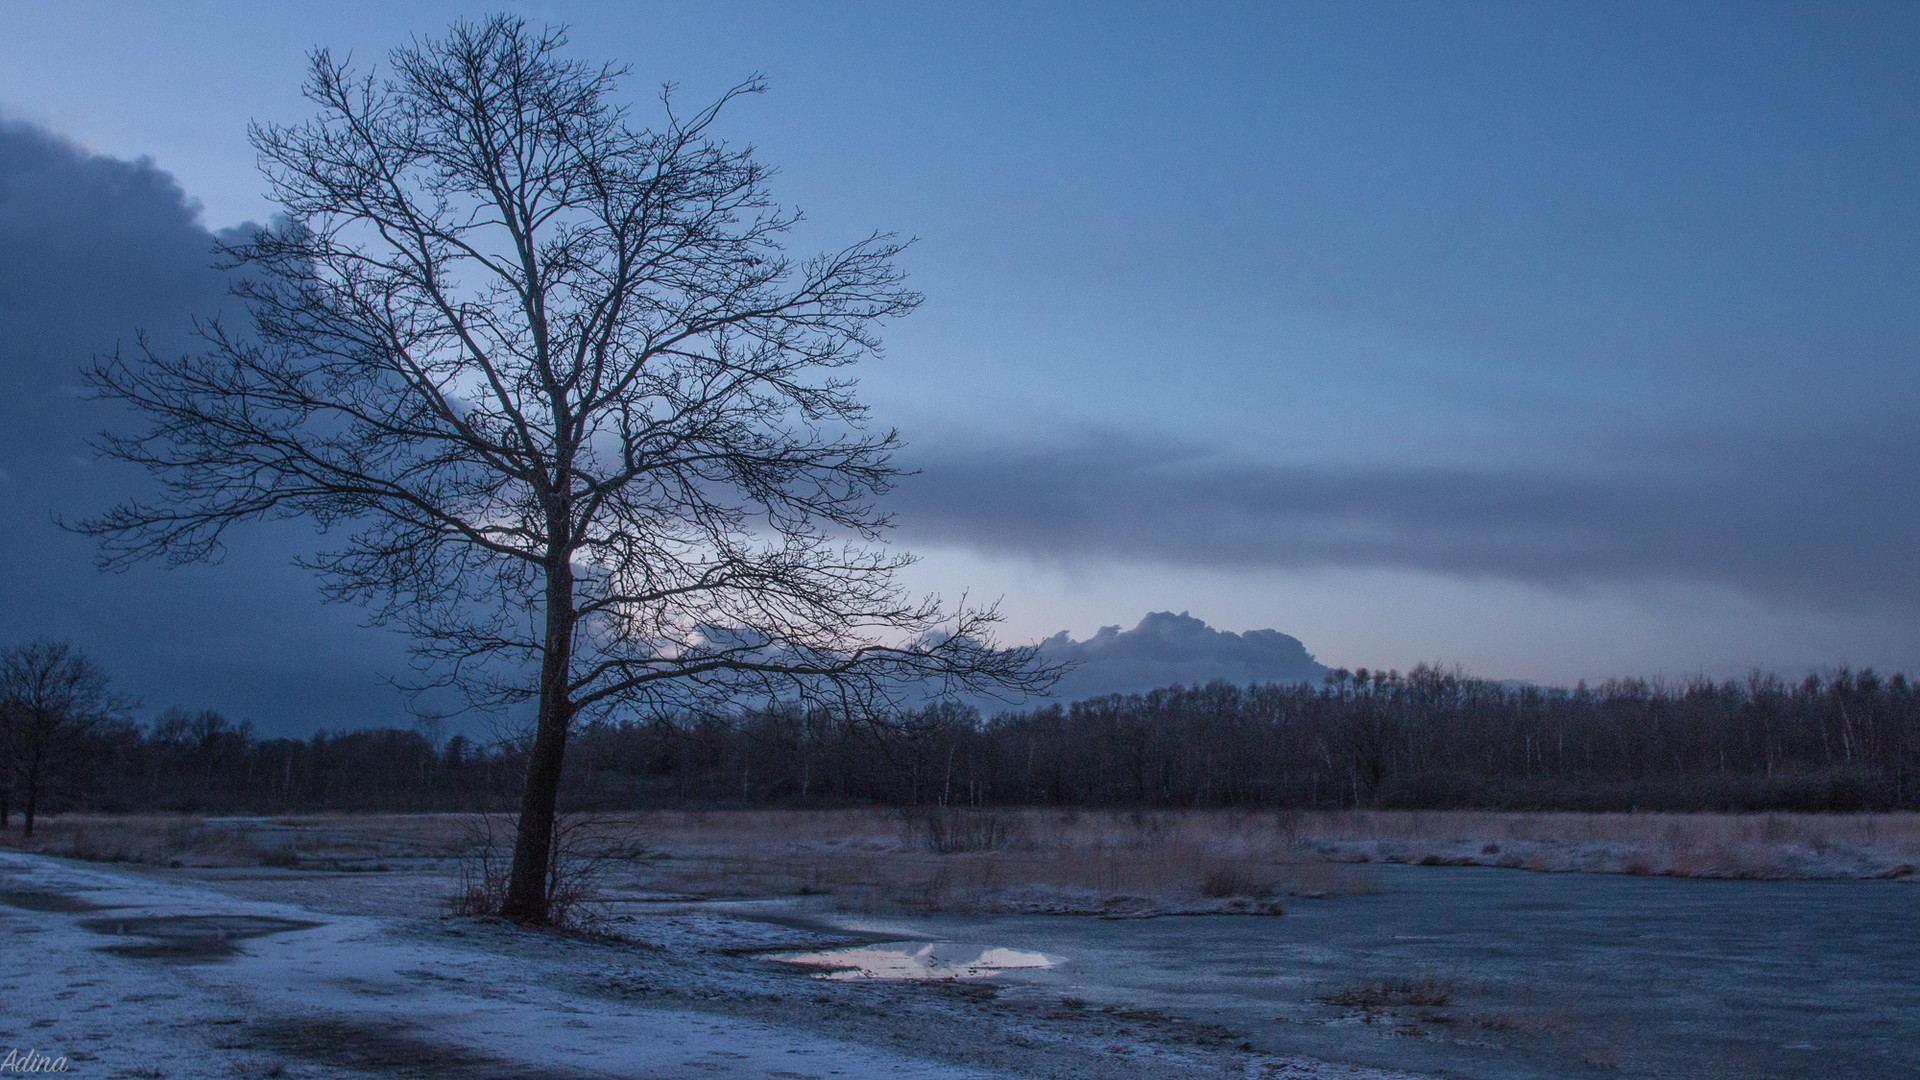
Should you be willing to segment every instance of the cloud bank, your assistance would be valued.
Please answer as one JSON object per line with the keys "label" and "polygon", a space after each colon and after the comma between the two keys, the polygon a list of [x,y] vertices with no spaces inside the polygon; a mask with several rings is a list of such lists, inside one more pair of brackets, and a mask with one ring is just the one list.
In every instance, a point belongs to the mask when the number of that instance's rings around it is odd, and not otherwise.
{"label": "cloud bank", "polygon": [[[1735,429],[1704,400],[1702,420],[1722,423],[1719,434],[1653,440],[1624,434],[1570,465],[1566,455],[1479,465],[1273,464],[1217,447],[1128,434],[1017,444],[932,447],[903,462],[920,470],[891,497],[902,539],[1048,562],[1105,561],[1244,571],[1382,567],[1557,587],[1677,581],[1723,586],[1791,610],[1919,614],[1920,432],[1890,419],[1901,405],[1880,387],[1861,385],[1855,425]],[[145,329],[162,348],[187,348],[191,316],[216,313],[226,301],[224,278],[210,267],[215,239],[172,177],[149,162],[100,158],[33,126],[0,123],[0,644],[51,633],[89,647],[146,706],[212,706],[279,732],[409,720],[383,675],[406,670],[403,639],[362,629],[358,610],[321,605],[312,578],[286,564],[313,539],[296,525],[257,528],[223,566],[98,574],[90,541],[59,531],[53,520],[94,514],[145,481],[92,455],[86,437],[119,419],[79,393],[76,372],[84,361]],[[1048,642],[1086,664],[1061,690],[1067,697],[1183,681],[1280,679],[1312,662],[1297,641],[1228,635],[1162,612],[1129,631]]]}
{"label": "cloud bank", "polygon": [[1238,461],[1202,448],[1123,436],[1088,436],[1063,446],[921,453],[891,504],[907,538],[1050,562],[1111,559],[1224,569],[1388,567],[1560,587],[1626,581],[1684,580],[1725,586],[1776,604],[1827,611],[1920,611],[1920,576],[1913,573],[1920,526],[1920,433],[1888,429],[1700,439],[1667,447],[1624,446],[1591,469],[1556,467],[1289,466]]}
{"label": "cloud bank", "polygon": [[120,687],[152,710],[179,703],[251,718],[268,733],[409,722],[401,696],[383,681],[383,673],[405,671],[404,643],[393,635],[363,631],[357,610],[322,605],[312,577],[287,565],[293,553],[311,545],[311,533],[285,527],[252,529],[225,565],[168,571],[156,566],[108,576],[95,570],[93,542],[59,530],[54,520],[92,515],[146,483],[142,475],[94,457],[87,438],[121,419],[110,407],[84,399],[76,372],[84,362],[145,330],[161,348],[187,348],[192,317],[216,314],[226,301],[226,279],[212,268],[216,237],[200,224],[198,210],[169,175],[145,160],[131,162],[96,156],[35,126],[0,123],[0,646],[43,635],[68,637],[96,654]]}

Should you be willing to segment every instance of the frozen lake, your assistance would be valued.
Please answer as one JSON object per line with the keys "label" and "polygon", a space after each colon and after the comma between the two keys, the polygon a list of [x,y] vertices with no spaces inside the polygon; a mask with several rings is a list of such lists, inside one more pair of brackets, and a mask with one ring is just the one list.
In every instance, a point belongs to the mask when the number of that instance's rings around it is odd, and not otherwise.
{"label": "frozen lake", "polygon": [[1042,954],[1055,963],[995,972],[1008,998],[1068,999],[1087,1008],[1147,1008],[1232,1025],[1264,1051],[1489,1080],[1529,1077],[1920,1077],[1920,887],[1884,881],[1766,882],[1537,873],[1474,867],[1380,866],[1378,895],[1291,900],[1284,917],[1197,917],[1115,922],[1068,916],[833,918],[840,927],[916,940],[952,942],[955,956],[977,946]]}

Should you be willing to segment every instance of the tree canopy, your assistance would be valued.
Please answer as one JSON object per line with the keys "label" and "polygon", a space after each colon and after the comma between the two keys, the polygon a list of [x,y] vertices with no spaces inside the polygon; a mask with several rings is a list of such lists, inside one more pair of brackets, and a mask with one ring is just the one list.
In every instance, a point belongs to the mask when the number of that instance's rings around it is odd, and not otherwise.
{"label": "tree canopy", "polygon": [[753,78],[689,114],[665,91],[658,126],[636,129],[614,97],[622,70],[563,57],[564,33],[505,16],[454,25],[445,37],[396,50],[384,75],[316,51],[306,89],[318,115],[298,126],[255,126],[251,135],[284,220],[227,250],[252,318],[245,330],[205,322],[200,352],[170,357],[144,347],[95,362],[88,375],[97,391],[137,407],[150,425],[103,440],[107,453],[148,467],[163,483],[160,498],[123,504],[91,522],[109,562],[214,558],[236,522],[307,517],[338,541],[309,560],[329,591],[414,634],[423,669],[487,706],[538,701],[509,915],[541,921],[554,798],[568,725],[587,712],[700,709],[744,696],[828,702],[850,713],[882,718],[909,694],[1038,688],[1048,681],[1032,650],[993,647],[991,609],[946,607],[902,589],[895,574],[910,560],[879,545],[889,521],[874,503],[897,476],[895,432],[872,430],[844,369],[879,350],[877,327],[918,304],[895,265],[901,242],[881,233],[807,260],[788,257],[782,243],[799,217],[771,200],[768,168],[712,133],[725,106],[764,87]]}

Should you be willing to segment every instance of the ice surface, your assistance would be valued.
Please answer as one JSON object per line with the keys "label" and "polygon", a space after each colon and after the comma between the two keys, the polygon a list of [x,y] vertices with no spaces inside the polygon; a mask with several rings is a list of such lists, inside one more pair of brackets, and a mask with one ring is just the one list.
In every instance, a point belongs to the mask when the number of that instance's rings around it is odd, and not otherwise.
{"label": "ice surface", "polygon": [[839,980],[869,978],[882,979],[927,980],[982,979],[1007,970],[1052,968],[1057,962],[1043,953],[1002,948],[935,943],[918,946],[893,944],[855,946],[833,950],[772,954],[769,959],[786,963],[831,969],[816,973],[816,978]]}
{"label": "ice surface", "polygon": [[[991,995],[941,993],[950,982],[813,981],[800,969],[763,960],[765,952],[825,952],[830,933],[689,906],[625,921],[628,941],[611,943],[435,915],[419,890],[445,881],[398,882],[401,875],[303,874],[101,866],[0,850],[0,1048],[68,1058],[77,1076],[182,1078],[275,1075],[321,1080],[395,1076],[530,1080],[564,1077],[978,1080],[1066,1074],[1089,1080],[1192,1080],[1221,1074],[1380,1080],[1408,1074],[1247,1053],[1220,1031],[1173,1018],[995,1007]],[[1045,973],[1054,958],[1036,950],[938,945],[895,950],[975,991],[979,975]],[[307,897],[311,907],[274,898]]]}

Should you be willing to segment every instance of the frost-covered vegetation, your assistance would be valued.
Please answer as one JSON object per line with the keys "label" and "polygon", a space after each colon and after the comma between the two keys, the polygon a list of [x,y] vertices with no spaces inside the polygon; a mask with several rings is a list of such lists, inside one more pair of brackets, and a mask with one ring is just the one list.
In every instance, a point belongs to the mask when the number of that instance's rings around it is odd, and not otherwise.
{"label": "frost-covered vegetation", "polygon": [[[555,883],[583,915],[605,901],[674,897],[820,897],[842,911],[1079,913],[1111,915],[1276,911],[1289,896],[1367,895],[1379,886],[1372,866],[1384,864],[1475,865],[1533,870],[1744,879],[1881,878],[1912,880],[1920,860],[1920,814],[1613,814],[1458,811],[1104,811],[929,808],[909,809],[654,811],[564,814]],[[453,906],[484,911],[494,900],[511,823],[505,814],[327,814],[232,818],[173,815],[66,814],[47,819],[31,841],[14,832],[0,838],[28,850],[96,861],[196,867],[272,866],[296,871],[425,872],[440,879]]]}

